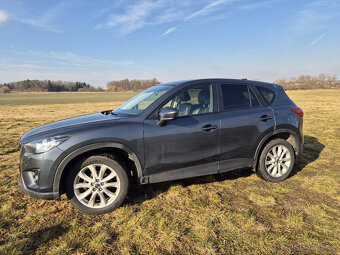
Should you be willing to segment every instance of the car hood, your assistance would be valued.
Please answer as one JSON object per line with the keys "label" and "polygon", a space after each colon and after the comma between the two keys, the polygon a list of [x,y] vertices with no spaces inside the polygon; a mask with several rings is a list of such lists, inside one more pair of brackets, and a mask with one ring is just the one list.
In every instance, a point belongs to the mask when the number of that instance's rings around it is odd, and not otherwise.
{"label": "car hood", "polygon": [[24,134],[20,140],[21,143],[26,143],[33,140],[46,137],[50,135],[54,136],[59,134],[58,133],[62,134],[74,128],[104,123],[112,121],[117,121],[122,118],[115,115],[98,113],[93,113],[95,114],[90,114],[73,117],[58,121],[35,128]]}

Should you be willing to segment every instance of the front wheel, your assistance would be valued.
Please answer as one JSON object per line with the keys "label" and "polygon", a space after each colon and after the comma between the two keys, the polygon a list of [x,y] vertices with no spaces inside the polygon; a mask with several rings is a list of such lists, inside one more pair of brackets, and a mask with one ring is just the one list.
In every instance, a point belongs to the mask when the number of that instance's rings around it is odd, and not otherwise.
{"label": "front wheel", "polygon": [[92,156],[84,160],[78,162],[71,170],[67,177],[66,190],[68,198],[74,207],[85,213],[95,215],[107,213],[112,211],[121,205],[127,194],[129,183],[127,174],[124,168],[116,161],[110,158],[103,156]]}
{"label": "front wheel", "polygon": [[259,174],[259,176],[270,182],[277,182],[281,181],[285,179],[289,176],[292,171],[295,161],[295,157],[294,150],[291,144],[286,141],[287,140],[281,139],[277,139],[270,141],[263,149],[259,161],[259,165],[257,173]]}

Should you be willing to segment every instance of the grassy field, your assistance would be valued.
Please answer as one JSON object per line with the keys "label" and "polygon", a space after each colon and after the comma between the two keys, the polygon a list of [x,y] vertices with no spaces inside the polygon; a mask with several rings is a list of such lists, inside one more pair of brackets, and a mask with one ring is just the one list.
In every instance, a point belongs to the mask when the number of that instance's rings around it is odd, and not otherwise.
{"label": "grassy field", "polygon": [[124,204],[114,212],[101,216],[91,216],[83,214],[73,209],[64,196],[60,201],[45,201],[36,199],[24,194],[17,189],[17,182],[19,177],[18,164],[18,138],[30,129],[49,122],[76,115],[114,108],[134,94],[109,94],[101,93],[69,94],[24,94],[0,95],[0,254],[21,254],[25,253],[52,254],[228,254],[340,254],[340,90],[309,90],[305,91],[288,91],[289,96],[304,110],[305,151],[295,167],[293,176],[281,183],[269,183],[260,179],[249,170],[235,171],[224,174],[143,186],[133,188]]}
{"label": "grassy field", "polygon": [[86,103],[111,102],[124,101],[130,98],[137,93],[130,92],[114,93],[109,93],[105,92],[99,93],[88,93],[84,92],[80,93],[68,92],[54,92],[56,93],[48,92],[43,92],[39,93],[14,93],[2,95],[0,93],[0,106],[5,105],[34,105],[57,104],[63,104]]}

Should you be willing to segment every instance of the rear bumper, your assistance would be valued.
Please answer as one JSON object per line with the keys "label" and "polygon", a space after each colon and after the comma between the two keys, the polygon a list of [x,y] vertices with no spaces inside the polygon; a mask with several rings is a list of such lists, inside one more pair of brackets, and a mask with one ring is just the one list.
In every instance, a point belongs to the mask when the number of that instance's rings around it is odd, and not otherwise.
{"label": "rear bumper", "polygon": [[304,144],[303,141],[296,153],[296,157],[298,158],[302,156],[301,155],[304,149]]}

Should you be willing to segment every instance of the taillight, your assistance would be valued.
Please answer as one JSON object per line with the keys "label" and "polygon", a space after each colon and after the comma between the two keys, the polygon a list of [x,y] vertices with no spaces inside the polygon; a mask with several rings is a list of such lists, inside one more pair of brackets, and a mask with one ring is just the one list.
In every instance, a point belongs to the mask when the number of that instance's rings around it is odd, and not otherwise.
{"label": "taillight", "polygon": [[296,114],[302,117],[303,117],[304,114],[301,108],[297,107],[292,108],[290,110]]}

